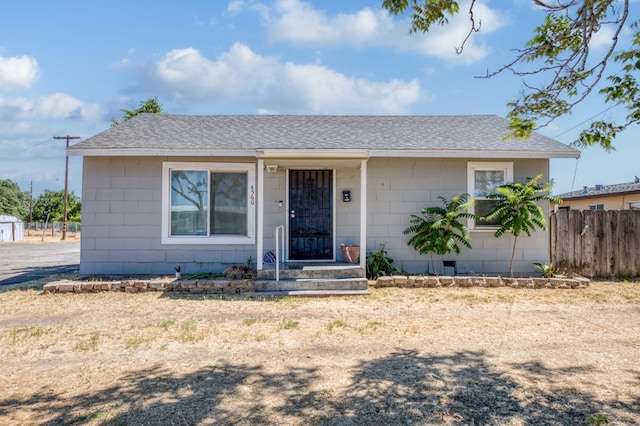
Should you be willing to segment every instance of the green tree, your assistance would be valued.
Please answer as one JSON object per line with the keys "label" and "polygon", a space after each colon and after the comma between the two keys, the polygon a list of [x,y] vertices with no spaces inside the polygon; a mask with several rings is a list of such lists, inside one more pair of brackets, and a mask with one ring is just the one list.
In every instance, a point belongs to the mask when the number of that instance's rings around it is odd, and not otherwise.
{"label": "green tree", "polygon": [[444,255],[448,254],[453,251],[460,255],[460,244],[470,248],[470,233],[465,224],[459,220],[463,218],[476,218],[473,214],[464,212],[473,204],[473,200],[469,200],[469,194],[464,194],[453,197],[451,201],[447,201],[444,197],[437,197],[442,201],[443,206],[424,207],[419,215],[411,215],[411,226],[404,230],[404,234],[414,234],[407,243],[421,254],[429,254],[431,258],[431,267],[434,272],[433,254],[440,255],[444,260]]}
{"label": "green tree", "polygon": [[[33,205],[33,221],[46,222],[48,212],[50,213],[49,222],[62,222],[64,211],[64,190],[57,191],[45,190],[43,194],[36,199]],[[72,192],[68,192],[68,202],[67,217],[69,222],[80,222],[81,218],[81,203],[79,198]]]}
{"label": "green tree", "polygon": [[546,200],[556,203],[562,203],[561,199],[548,194],[551,188],[548,183],[545,187],[537,182],[543,175],[539,175],[524,184],[518,183],[509,183],[496,188],[495,192],[487,195],[488,199],[496,200],[495,206],[489,214],[480,219],[489,221],[498,220],[500,228],[494,234],[497,239],[507,232],[511,232],[514,238],[510,266],[510,274],[513,278],[513,264],[518,237],[523,232],[529,237],[536,228],[546,229],[545,212],[537,202]]}
{"label": "green tree", "polygon": [[[557,118],[569,114],[572,109],[595,91],[600,93],[605,103],[624,106],[628,113],[624,121],[617,123],[611,120],[593,121],[588,128],[584,129],[574,144],[579,147],[598,145],[608,151],[613,150],[612,141],[617,134],[633,124],[640,123],[640,87],[637,80],[640,69],[640,21],[628,25],[630,0],[558,0],[550,1],[533,0],[534,4],[546,11],[545,20],[535,28],[533,36],[524,46],[515,48],[516,55],[513,60],[495,71],[487,73],[486,78],[505,72],[510,72],[523,78],[523,87],[518,99],[507,104],[510,109],[508,116],[512,129],[511,137],[527,138],[532,131],[547,125]],[[452,0],[383,0],[383,8],[396,16],[411,11],[411,23],[410,33],[427,32],[435,25],[446,25],[449,18],[460,12],[459,2]],[[594,49],[592,45],[597,32],[608,27],[614,32],[610,44],[604,49]],[[482,30],[474,15],[475,0],[469,4],[469,32],[457,50],[461,54],[465,43],[473,33]],[[618,51],[618,43],[625,28],[632,29],[631,46]],[[613,61],[616,65],[616,72],[609,74],[605,68]]]}
{"label": "green tree", "polygon": [[0,180],[0,215],[9,215],[14,216],[24,221],[29,221],[29,194],[26,192],[21,192],[19,186],[11,180]]}
{"label": "green tree", "polygon": [[125,109],[120,110],[123,114],[122,120],[118,120],[112,117],[112,126],[115,126],[136,116],[141,113],[163,113],[162,106],[156,97],[149,99],[145,101],[141,101],[138,108],[129,110]]}

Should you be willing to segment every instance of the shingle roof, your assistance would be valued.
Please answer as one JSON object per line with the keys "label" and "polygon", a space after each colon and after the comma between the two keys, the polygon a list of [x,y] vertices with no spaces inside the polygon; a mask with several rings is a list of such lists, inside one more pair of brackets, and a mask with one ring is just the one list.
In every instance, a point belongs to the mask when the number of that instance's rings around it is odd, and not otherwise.
{"label": "shingle roof", "polygon": [[548,137],[535,133],[526,141],[514,139],[507,141],[502,140],[509,132],[507,119],[492,115],[462,116],[336,116],[278,115],[234,115],[200,116],[160,114],[142,114],[85,140],[69,148],[69,154],[90,155],[93,150],[153,150],[157,151],[212,150],[258,150],[265,149],[352,150],[357,149],[390,151],[397,150],[437,150],[529,152],[548,153],[564,156],[578,157],[578,151]]}
{"label": "shingle roof", "polygon": [[599,185],[592,187],[584,187],[580,190],[558,194],[557,197],[564,200],[584,198],[600,197],[601,196],[614,195],[633,192],[640,193],[640,180],[632,182],[609,185]]}

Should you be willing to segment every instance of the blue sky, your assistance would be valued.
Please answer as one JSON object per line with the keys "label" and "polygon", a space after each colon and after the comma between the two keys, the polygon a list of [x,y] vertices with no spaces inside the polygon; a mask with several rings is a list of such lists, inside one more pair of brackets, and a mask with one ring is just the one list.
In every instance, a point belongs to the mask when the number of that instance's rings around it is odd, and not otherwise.
{"label": "blue sky", "polygon": [[[109,128],[111,118],[121,118],[120,108],[131,109],[150,97],[157,97],[168,114],[400,114],[423,115],[491,114],[506,116],[508,102],[515,99],[521,87],[520,78],[506,74],[488,79],[475,78],[513,59],[513,49],[522,46],[545,15],[528,0],[476,1],[475,16],[482,21],[481,31],[473,35],[460,56],[454,52],[466,35],[468,20],[464,11],[447,26],[426,34],[408,35],[409,23],[406,17],[391,17],[381,9],[379,0],[327,1],[278,0],[270,1],[214,1],[198,0],[164,1],[55,1],[36,0],[4,3],[0,21],[0,179],[11,179],[27,192],[32,181],[34,197],[46,189],[57,190],[64,188],[64,142],[51,137],[69,135],[86,138]],[[615,139],[616,152],[610,154],[597,147],[585,149],[580,160],[552,160],[551,176],[555,182],[555,194],[588,185],[630,182],[639,174],[640,132],[634,127]],[[592,118],[624,117],[624,111],[609,108],[596,96],[566,117],[542,129],[541,133],[569,144]],[[81,196],[81,158],[70,157],[69,189]],[[605,27],[593,48],[605,44],[610,33]]]}

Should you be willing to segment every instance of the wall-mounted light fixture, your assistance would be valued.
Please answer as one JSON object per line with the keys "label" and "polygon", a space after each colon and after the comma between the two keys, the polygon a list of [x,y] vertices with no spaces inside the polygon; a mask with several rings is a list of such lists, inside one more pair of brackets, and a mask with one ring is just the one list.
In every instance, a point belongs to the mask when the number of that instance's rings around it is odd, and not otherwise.
{"label": "wall-mounted light fixture", "polygon": [[343,198],[343,202],[350,202],[351,200],[351,195],[350,190],[346,190],[342,191]]}
{"label": "wall-mounted light fixture", "polygon": [[278,166],[276,165],[266,165],[266,171],[269,173],[276,173],[278,168]]}
{"label": "wall-mounted light fixture", "polygon": [[282,208],[283,206],[283,200],[278,200],[278,207]]}

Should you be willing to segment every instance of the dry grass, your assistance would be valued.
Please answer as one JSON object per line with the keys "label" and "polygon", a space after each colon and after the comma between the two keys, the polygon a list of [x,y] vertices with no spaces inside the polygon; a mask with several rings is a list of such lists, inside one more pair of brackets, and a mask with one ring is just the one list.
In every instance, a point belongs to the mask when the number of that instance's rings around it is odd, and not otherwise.
{"label": "dry grass", "polygon": [[588,290],[517,290],[508,288],[426,289],[373,289],[370,297],[309,299],[252,300],[248,297],[215,297],[152,293],[40,294],[38,290],[22,288],[0,293],[0,377],[0,423],[5,424],[329,424],[499,424],[503,425],[628,424],[640,424],[640,344],[636,327],[640,322],[640,283],[593,283]]}
{"label": "dry grass", "polygon": [[[23,240],[10,242],[13,244],[37,243],[42,242],[62,242],[62,232],[55,232],[53,233],[49,230],[45,232],[41,231],[31,230],[24,231]],[[80,239],[80,232],[67,232],[65,242],[78,242]]]}

